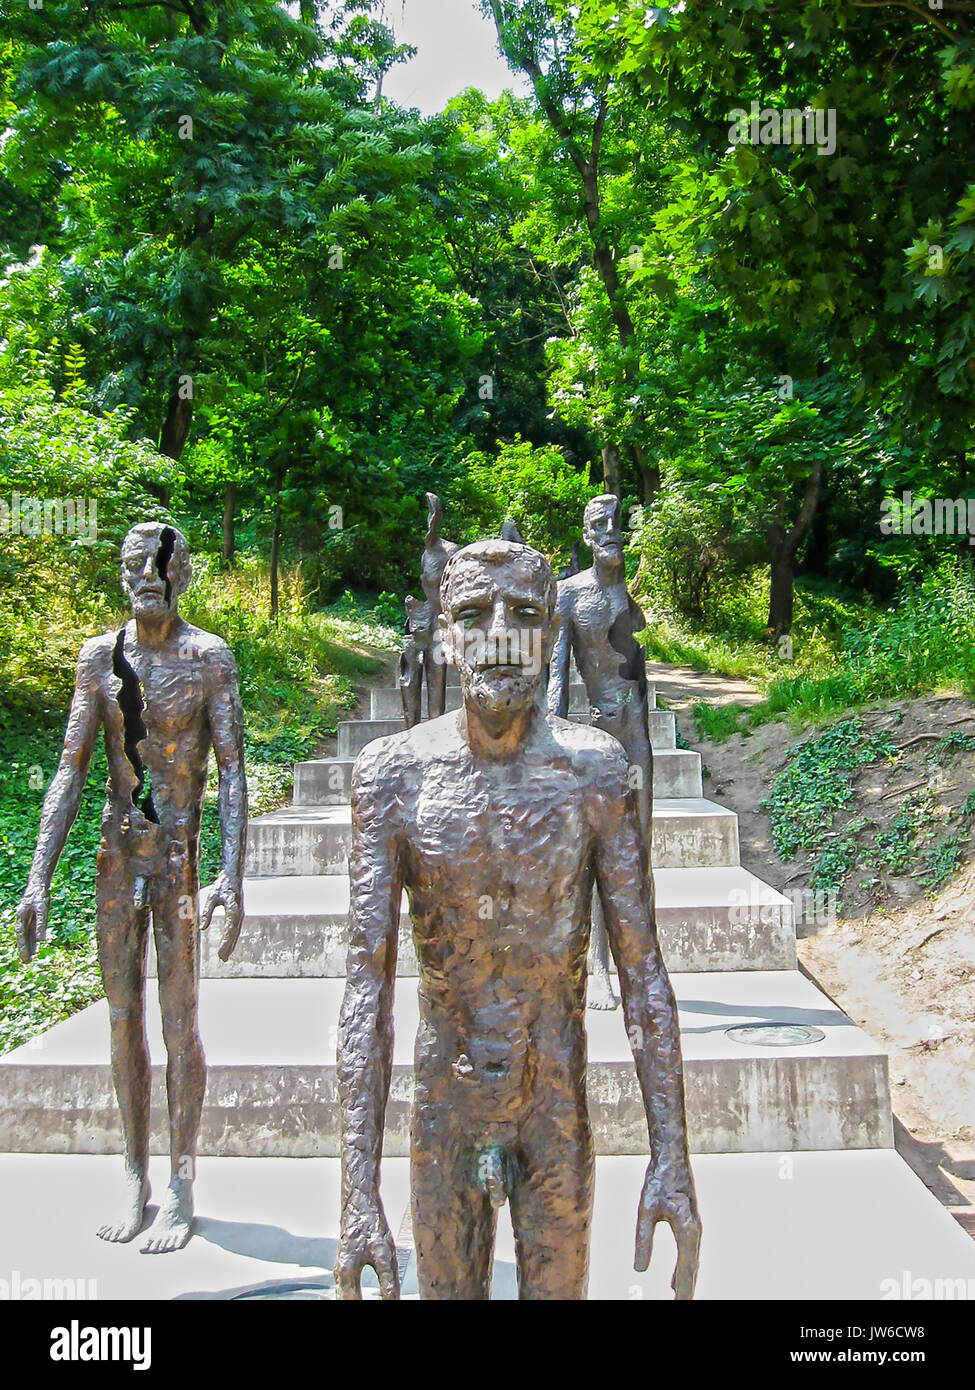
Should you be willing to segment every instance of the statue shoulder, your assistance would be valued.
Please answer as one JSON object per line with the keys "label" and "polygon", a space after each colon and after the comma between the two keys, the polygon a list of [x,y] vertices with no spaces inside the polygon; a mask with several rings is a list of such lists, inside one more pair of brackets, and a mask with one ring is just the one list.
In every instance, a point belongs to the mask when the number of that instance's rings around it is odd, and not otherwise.
{"label": "statue shoulder", "polygon": [[97,683],[102,677],[112,673],[114,648],[117,640],[117,631],[97,635],[85,641],[80,649],[77,661],[76,685]]}
{"label": "statue shoulder", "polygon": [[593,784],[611,786],[627,780],[628,764],[626,753],[621,743],[611,735],[591,725],[550,716],[548,721],[553,735],[565,753],[571,757],[574,769],[584,780]]}
{"label": "statue shoulder", "polygon": [[584,606],[588,596],[592,594],[598,587],[593,570],[589,568],[558,581],[558,606],[564,610],[577,610],[580,606]]}
{"label": "statue shoulder", "polygon": [[227,643],[218,635],[184,622],[179,632],[180,653],[202,663],[207,671],[219,675],[223,674],[236,676],[236,662],[233,652]]}

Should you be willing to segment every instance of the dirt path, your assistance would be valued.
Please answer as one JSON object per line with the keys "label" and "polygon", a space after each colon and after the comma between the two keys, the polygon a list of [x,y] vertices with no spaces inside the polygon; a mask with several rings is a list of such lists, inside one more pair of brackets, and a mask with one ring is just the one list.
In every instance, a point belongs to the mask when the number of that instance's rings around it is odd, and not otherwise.
{"label": "dirt path", "polygon": [[672,666],[656,662],[647,662],[648,679],[656,685],[657,694],[665,701],[668,708],[684,709],[700,701],[707,701],[716,705],[737,704],[749,707],[761,701],[762,695],[755,686],[746,681],[699,671],[687,666]]}

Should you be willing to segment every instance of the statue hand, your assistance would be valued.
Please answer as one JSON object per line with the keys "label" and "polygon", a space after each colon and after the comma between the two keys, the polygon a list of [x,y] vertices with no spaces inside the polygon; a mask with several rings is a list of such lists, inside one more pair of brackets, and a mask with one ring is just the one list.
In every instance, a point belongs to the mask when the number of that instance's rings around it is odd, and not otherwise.
{"label": "statue hand", "polygon": [[27,888],[16,910],[16,935],[19,953],[23,962],[28,963],[36,952],[38,944],[45,941],[50,903],[50,890],[45,886],[28,882]]}
{"label": "statue hand", "polygon": [[345,1301],[362,1299],[360,1276],[367,1265],[373,1268],[379,1280],[381,1295],[384,1300],[398,1300],[400,1296],[399,1274],[396,1248],[377,1193],[370,1199],[359,1198],[354,1209],[350,1206],[343,1211],[342,1226],[334,1272],[337,1299]]}
{"label": "statue hand", "polygon": [[213,883],[201,920],[200,929],[205,931],[209,928],[213,913],[217,906],[223,906],[225,914],[225,931],[218,950],[220,960],[226,962],[237,944],[244,916],[242,898],[239,886],[235,887],[222,870]]}
{"label": "statue hand", "polygon": [[650,1264],[655,1226],[662,1219],[670,1224],[677,1242],[678,1260],[671,1284],[677,1300],[690,1300],[693,1296],[698,1273],[701,1226],[693,1180],[688,1161],[685,1155],[682,1159],[653,1163],[648,1167],[639,1207],[634,1268],[639,1272],[645,1271]]}

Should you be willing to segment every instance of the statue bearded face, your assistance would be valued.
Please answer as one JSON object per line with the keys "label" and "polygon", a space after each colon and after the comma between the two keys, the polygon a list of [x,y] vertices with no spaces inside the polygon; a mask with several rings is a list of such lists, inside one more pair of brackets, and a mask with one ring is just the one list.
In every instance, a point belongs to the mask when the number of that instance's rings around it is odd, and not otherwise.
{"label": "statue bearded face", "polygon": [[558,621],[554,615],[555,580],[543,556],[526,546],[502,542],[481,542],[458,553],[448,568],[443,585],[441,626],[446,657],[458,667],[465,703],[472,701],[490,713],[515,712],[531,706],[550,658]]}
{"label": "statue bearded face", "polygon": [[610,565],[619,564],[623,559],[623,540],[620,518],[620,502],[615,496],[604,496],[593,499],[588,505],[584,515],[584,540],[592,550],[595,561]]}
{"label": "statue bearded face", "polygon": [[188,588],[192,573],[187,542],[179,531],[159,523],[143,523],[131,529],[126,536],[121,550],[121,581],[135,618],[161,618],[177,610],[179,596]]}

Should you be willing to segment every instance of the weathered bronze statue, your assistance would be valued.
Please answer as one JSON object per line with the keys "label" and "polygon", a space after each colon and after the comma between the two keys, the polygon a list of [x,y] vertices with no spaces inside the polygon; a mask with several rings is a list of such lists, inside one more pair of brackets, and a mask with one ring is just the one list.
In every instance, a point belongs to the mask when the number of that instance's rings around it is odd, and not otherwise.
{"label": "weathered bronze statue", "polygon": [[701,1230],[688,1157],[677,1011],[656,939],[652,879],[624,750],[606,733],[548,715],[536,697],[557,628],[555,578],[543,556],[525,545],[483,540],[452,555],[443,578],[441,623],[447,656],[459,666],[464,706],[438,720],[371,743],[360,754],[353,773],[350,944],[338,1050],[342,1127],[342,1214],[335,1277],[340,1298],[358,1298],[363,1267],[375,1268],[384,1298],[399,1297],[398,1259],[379,1193],[384,1118],[392,1065],[392,1012],[401,890],[409,894],[420,979],[411,1146],[412,1221],[421,1298],[481,1299],[489,1297],[496,1210],[509,1200],[517,1247],[520,1297],[526,1299],[578,1299],[586,1297],[595,1159],[586,1101],[587,1046],[584,1019],[590,904],[594,878],[603,897],[607,930],[618,967],[624,1014],[646,1109],[652,1156],[639,1206],[635,1261],[639,1271],[648,1266],[656,1222],[670,1222],[680,1251],[673,1284],[679,1298],[693,1295]]}
{"label": "weathered bronze statue", "polygon": [[[129,1241],[142,1229],[148,1198],[150,1074],[145,1025],[145,991],[149,914],[153,923],[163,1030],[168,1057],[167,1082],[171,1145],[171,1182],[142,1250],[151,1254],[183,1247],[192,1232],[195,1154],[206,1081],[205,1061],[197,1026],[200,927],[206,928],[217,905],[225,910],[225,933],[218,954],[226,961],[236,945],[243,915],[242,884],[247,816],[242,714],[234,656],[222,640],[187,623],[178,615],[178,602],[193,572],[186,540],[176,529],[153,522],[132,527],[121,546],[121,576],[133,619],[117,633],[93,638],[82,647],[61,761],[44,801],[38,841],[26,891],[17,909],[19,950],[26,962],[45,935],[53,873],[76,816],[99,729],[103,728],[109,768],[96,881],[99,962],[110,1009],[112,1070],[124,1138],[125,1190],[119,1211],[97,1231],[108,1241]],[[211,745],[218,764],[223,866],[199,920],[198,848],[201,814]]]}
{"label": "weathered bronze statue", "polygon": [[438,619],[440,612],[440,584],[447,561],[457,548],[456,544],[440,539],[439,532],[443,511],[438,495],[427,493],[428,525],[421,567],[421,583],[426,601],[421,603],[411,597],[406,599],[407,617],[406,630],[399,668],[399,681],[406,728],[415,727],[422,720],[422,688],[425,674],[428,704],[428,718],[441,717],[446,707],[446,664],[443,657]]}
{"label": "weathered bronze statue", "polygon": [[[549,711],[564,718],[568,714],[570,652],[574,657],[589,699],[591,724],[613,735],[623,745],[629,764],[629,780],[635,791],[643,839],[649,848],[652,816],[652,765],[645,655],[633,634],[645,628],[645,617],[626,589],[619,498],[609,494],[591,499],[584,512],[584,539],[593,551],[593,568],[567,576],[558,584],[558,607],[561,623],[550,666],[547,699]],[[613,992],[609,968],[609,951],[601,901],[597,893],[593,901],[592,952],[589,1006],[612,1010],[618,1002]]]}

